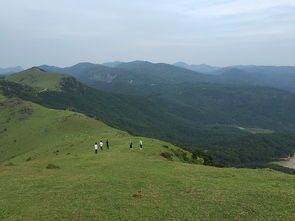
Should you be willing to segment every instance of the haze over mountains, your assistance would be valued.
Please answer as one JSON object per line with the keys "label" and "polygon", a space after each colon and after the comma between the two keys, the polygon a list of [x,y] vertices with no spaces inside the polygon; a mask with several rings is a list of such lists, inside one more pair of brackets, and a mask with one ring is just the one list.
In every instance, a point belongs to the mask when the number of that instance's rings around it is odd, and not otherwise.
{"label": "haze over mountains", "polygon": [[217,75],[216,76],[214,81],[220,83],[241,84],[245,84],[271,87],[283,89],[293,91],[295,91],[295,66],[269,66],[247,65],[237,65],[226,67],[217,67],[206,65],[188,65],[184,63],[180,62],[173,65],[182,67],[191,70],[213,75]]}
{"label": "haze over mountains", "polygon": [[19,66],[14,67],[2,68],[0,66],[0,74],[9,74],[19,72],[23,70],[23,68]]}
{"label": "haze over mountains", "polygon": [[183,62],[176,62],[178,63],[174,63],[173,65],[184,68],[194,71],[199,72],[206,73],[210,73],[218,70],[222,68],[221,67],[211,66],[206,64],[202,64],[198,65],[194,64],[190,65]]}

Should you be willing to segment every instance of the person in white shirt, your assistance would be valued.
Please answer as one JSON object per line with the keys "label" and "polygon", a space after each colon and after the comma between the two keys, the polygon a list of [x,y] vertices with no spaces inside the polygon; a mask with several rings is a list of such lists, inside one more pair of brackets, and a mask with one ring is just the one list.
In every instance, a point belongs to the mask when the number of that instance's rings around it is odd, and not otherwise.
{"label": "person in white shirt", "polygon": [[94,145],[95,152],[97,155],[98,147],[97,141]]}
{"label": "person in white shirt", "polygon": [[101,152],[103,149],[103,143],[101,139],[100,141],[100,146]]}
{"label": "person in white shirt", "polygon": [[143,144],[142,140],[139,141],[140,148],[142,151]]}

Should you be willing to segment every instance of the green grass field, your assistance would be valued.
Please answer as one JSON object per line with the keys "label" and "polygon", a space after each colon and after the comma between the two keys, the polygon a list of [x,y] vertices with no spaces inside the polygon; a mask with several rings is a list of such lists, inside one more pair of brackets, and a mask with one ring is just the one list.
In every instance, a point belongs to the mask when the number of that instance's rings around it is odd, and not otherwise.
{"label": "green grass field", "polygon": [[[228,168],[224,169],[185,163],[174,156],[172,162],[159,155],[163,152],[170,152],[179,148],[165,142],[148,138],[134,137],[125,132],[110,127],[100,122],[80,114],[67,111],[51,110],[35,104],[15,99],[6,99],[0,95],[0,220],[155,220],[295,220],[295,176],[285,174],[266,169],[253,170]],[[94,155],[93,142],[101,140],[110,139],[110,150],[103,150]],[[139,150],[138,143],[142,138],[144,146],[143,150]],[[47,169],[48,164],[55,164],[59,169]],[[131,151],[128,144],[131,138],[135,148]],[[201,163],[203,159],[197,159]]]}

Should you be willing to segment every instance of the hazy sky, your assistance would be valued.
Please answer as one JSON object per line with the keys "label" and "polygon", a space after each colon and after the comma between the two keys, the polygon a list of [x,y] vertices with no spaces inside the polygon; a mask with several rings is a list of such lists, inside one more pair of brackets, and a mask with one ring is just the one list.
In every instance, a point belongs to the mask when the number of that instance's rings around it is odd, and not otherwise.
{"label": "hazy sky", "polygon": [[72,65],[81,61],[87,61],[97,63],[117,60],[122,61],[143,60],[172,63],[178,61],[197,64],[204,63],[222,66],[237,64],[294,65],[295,65],[295,0],[123,0],[0,0],[0,67],[5,67],[19,65],[26,67],[43,64],[62,66]]}

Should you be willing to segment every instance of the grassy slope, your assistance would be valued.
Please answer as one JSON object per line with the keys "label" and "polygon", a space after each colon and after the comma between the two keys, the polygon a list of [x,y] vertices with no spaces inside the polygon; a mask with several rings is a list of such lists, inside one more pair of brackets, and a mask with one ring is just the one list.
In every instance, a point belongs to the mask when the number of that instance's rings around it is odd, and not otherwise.
{"label": "grassy slope", "polygon": [[63,74],[57,73],[51,73],[45,72],[41,70],[38,68],[30,68],[30,69],[20,72],[14,74],[8,75],[5,78],[6,80],[11,81],[18,83],[25,84],[23,85],[28,85],[42,89],[55,90],[59,91],[60,89],[60,82],[62,78],[65,78],[69,76]]}
{"label": "grassy slope", "polygon": [[[160,152],[167,151],[162,145],[168,145],[172,148],[177,148],[164,142],[152,139],[142,138],[144,143],[144,150],[129,150],[128,145],[130,137],[136,146],[140,137],[131,137],[126,133],[109,127],[102,123],[73,112],[52,110],[27,102],[18,104],[13,115],[8,114],[9,105],[14,105],[15,99],[0,108],[1,123],[5,121],[6,132],[0,133],[0,146],[2,161],[0,165],[0,220],[7,220],[291,220],[295,218],[295,177],[270,170],[226,169],[221,169],[199,165],[186,164],[178,161],[168,161],[160,156]],[[111,150],[100,152],[95,156],[91,145],[101,138],[110,140]],[[23,120],[16,120],[23,116],[21,111],[24,106],[32,108],[33,113]],[[50,162],[59,165],[60,169],[50,170],[45,168]],[[7,166],[7,162],[12,162],[16,166]],[[14,153],[20,154],[7,161]],[[26,161],[29,156],[32,160]],[[4,98],[0,97],[2,104]],[[137,197],[131,197],[135,193]]]}

